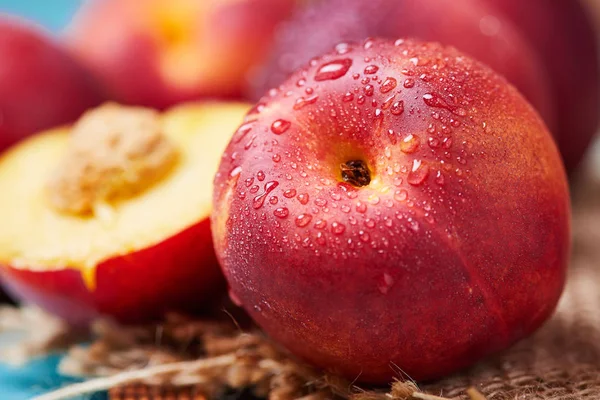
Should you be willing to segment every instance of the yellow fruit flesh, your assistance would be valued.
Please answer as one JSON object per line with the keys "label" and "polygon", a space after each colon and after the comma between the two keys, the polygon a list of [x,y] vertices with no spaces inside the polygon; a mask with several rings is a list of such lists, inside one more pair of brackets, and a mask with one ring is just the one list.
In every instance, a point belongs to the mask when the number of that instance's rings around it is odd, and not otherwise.
{"label": "yellow fruit flesh", "polygon": [[0,190],[3,195],[0,200],[0,263],[20,268],[47,270],[69,267],[79,269],[93,288],[93,268],[101,261],[143,249],[159,243],[209,216],[212,202],[212,183],[222,154],[232,134],[241,122],[249,106],[236,103],[215,103],[206,105],[194,104],[184,105],[165,112],[162,117],[165,135],[179,148],[180,162],[167,177],[135,197],[120,201],[91,217],[73,216],[58,212],[49,203],[46,191],[48,178],[66,151],[69,137],[69,128],[56,129],[34,136],[12,149],[0,159]]}

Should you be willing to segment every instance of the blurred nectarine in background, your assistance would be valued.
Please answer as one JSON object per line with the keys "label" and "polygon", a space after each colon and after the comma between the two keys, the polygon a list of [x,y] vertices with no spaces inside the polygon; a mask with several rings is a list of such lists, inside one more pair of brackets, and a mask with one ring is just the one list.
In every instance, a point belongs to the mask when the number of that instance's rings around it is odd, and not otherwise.
{"label": "blurred nectarine in background", "polygon": [[100,315],[107,315],[128,323],[161,317],[165,311],[196,311],[202,308],[225,287],[214,253],[210,230],[212,181],[222,152],[236,127],[249,107],[240,103],[182,104],[161,114],[153,110],[109,104],[89,111],[72,127],[61,127],[33,136],[8,151],[0,160],[0,189],[4,194],[0,212],[4,227],[0,232],[0,277],[10,293],[18,299],[35,304],[74,323],[83,324]]}
{"label": "blurred nectarine in background", "polygon": [[0,14],[0,151],[29,135],[37,131],[75,120],[88,108],[97,105],[105,99],[90,74],[79,65],[68,53],[45,32],[33,24],[17,18]]}
{"label": "blurred nectarine in background", "polygon": [[234,136],[223,156],[215,182],[212,229],[217,255],[228,280],[232,296],[270,336],[310,363],[361,382],[386,383],[399,374],[418,380],[438,378],[507,347],[534,331],[552,314],[563,288],[570,246],[569,197],[566,176],[556,145],[538,113],[512,85],[485,65],[452,48],[417,41],[368,39],[362,44],[346,43],[294,73],[276,90],[263,97]]}
{"label": "blurred nectarine in background", "polygon": [[254,97],[262,96],[269,88],[278,86],[289,73],[341,41],[362,40],[366,37],[377,36],[390,38],[409,37],[453,46],[492,68],[520,90],[542,116],[556,139],[569,171],[576,167],[597,128],[598,122],[598,44],[590,22],[578,0],[549,2],[542,0],[525,1],[517,0],[316,0],[299,9],[281,29],[269,62],[256,78]]}
{"label": "blurred nectarine in background", "polygon": [[70,26],[67,39],[76,53],[93,69],[118,101],[162,108],[183,101],[206,97],[238,97],[245,86],[248,72],[262,60],[271,44],[273,32],[277,24],[290,13],[295,0],[143,0],[93,0],[83,6]]}
{"label": "blurred nectarine in background", "polygon": [[532,0],[486,0],[512,21],[538,54],[550,78],[550,94],[555,103],[556,120],[558,124],[554,133],[567,168],[572,169],[578,165],[598,128],[600,109],[599,43],[593,19],[585,3],[580,0],[560,1]]}

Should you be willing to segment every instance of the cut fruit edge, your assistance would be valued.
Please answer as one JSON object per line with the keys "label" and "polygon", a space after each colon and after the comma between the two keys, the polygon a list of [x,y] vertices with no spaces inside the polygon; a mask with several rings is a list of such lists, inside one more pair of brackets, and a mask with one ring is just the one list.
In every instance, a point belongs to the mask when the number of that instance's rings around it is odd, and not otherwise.
{"label": "cut fruit edge", "polygon": [[233,134],[250,107],[243,103],[190,103],[175,107],[161,114],[160,120],[164,135],[178,148],[180,160],[167,177],[135,196],[105,207],[91,216],[68,215],[55,210],[50,204],[44,191],[50,174],[64,155],[69,142],[70,127],[62,127],[43,132],[27,139],[12,148],[0,158],[0,190],[6,194],[0,201],[0,215],[5,227],[0,232],[0,265],[22,269],[48,271],[69,268],[79,270],[88,288],[94,288],[96,266],[105,260],[129,254],[153,246],[209,217],[211,211],[213,178],[216,172],[223,152]]}

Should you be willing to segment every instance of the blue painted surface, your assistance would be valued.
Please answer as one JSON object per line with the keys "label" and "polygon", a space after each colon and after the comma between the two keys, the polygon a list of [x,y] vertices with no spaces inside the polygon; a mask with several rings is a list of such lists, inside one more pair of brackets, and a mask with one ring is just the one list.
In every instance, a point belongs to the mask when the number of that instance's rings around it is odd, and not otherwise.
{"label": "blue painted surface", "polygon": [[[76,379],[60,376],[57,372],[57,366],[60,359],[60,355],[54,355],[34,360],[23,366],[15,367],[0,364],[0,400],[28,400],[37,395],[39,395],[77,381]],[[82,396],[74,400],[106,400],[108,396],[104,393],[91,396]]]}
{"label": "blue painted surface", "polygon": [[69,21],[72,15],[83,2],[82,0],[0,0],[0,13],[6,13],[20,16],[37,22],[55,33],[60,31]]}

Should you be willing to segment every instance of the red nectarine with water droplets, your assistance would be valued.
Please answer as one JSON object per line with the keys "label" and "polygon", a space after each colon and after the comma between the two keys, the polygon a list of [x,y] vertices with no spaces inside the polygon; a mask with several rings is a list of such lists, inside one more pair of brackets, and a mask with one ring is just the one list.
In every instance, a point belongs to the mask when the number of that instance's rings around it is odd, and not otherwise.
{"label": "red nectarine with water droplets", "polygon": [[563,288],[569,248],[569,196],[564,168],[556,147],[540,116],[516,89],[489,68],[453,49],[425,42],[373,40],[360,44],[345,44],[293,74],[279,89],[271,91],[248,115],[225,151],[215,181],[212,229],[217,254],[234,297],[266,332],[296,355],[317,366],[363,382],[385,383],[402,371],[417,380],[433,379],[470,365],[485,356],[505,348],[536,330],[552,313]]}

